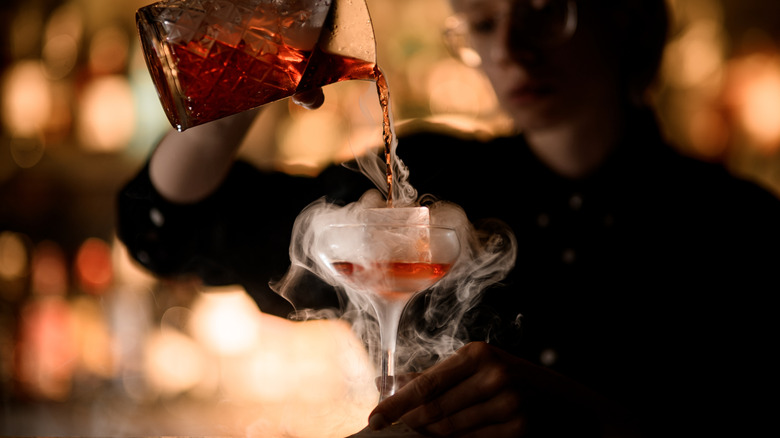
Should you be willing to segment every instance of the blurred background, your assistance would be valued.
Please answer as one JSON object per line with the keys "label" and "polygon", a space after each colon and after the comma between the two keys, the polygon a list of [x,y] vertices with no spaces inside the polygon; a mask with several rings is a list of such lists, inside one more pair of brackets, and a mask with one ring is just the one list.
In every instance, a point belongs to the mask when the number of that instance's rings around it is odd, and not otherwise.
{"label": "blurred background", "polygon": [[[259,436],[344,436],[361,428],[374,397],[367,360],[347,329],[337,323],[296,326],[263,316],[240,290],[207,290],[186,281],[165,281],[149,276],[130,261],[114,235],[115,193],[140,167],[158,138],[170,129],[142,59],[134,18],[135,10],[151,2],[140,0],[4,0],[0,14],[0,263],[0,435],[110,435],[115,436],[251,434]],[[674,24],[657,101],[665,131],[684,153],[720,164],[780,194],[780,2],[769,0],[671,0]],[[507,127],[484,78],[476,71],[450,58],[441,40],[442,25],[449,12],[446,0],[368,0],[377,39],[379,64],[389,81],[393,114],[399,130],[430,120],[493,133]],[[268,106],[240,152],[258,166],[314,174],[327,163],[379,142],[380,114],[373,83],[357,82],[327,86],[325,108],[306,112],[284,100]],[[295,418],[319,418],[317,429]]]}

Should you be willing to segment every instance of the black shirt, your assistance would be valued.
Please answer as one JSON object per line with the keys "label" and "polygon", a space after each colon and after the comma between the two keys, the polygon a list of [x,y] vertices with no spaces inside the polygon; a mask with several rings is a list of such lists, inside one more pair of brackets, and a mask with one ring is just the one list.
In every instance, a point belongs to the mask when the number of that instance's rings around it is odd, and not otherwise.
{"label": "black shirt", "polygon": [[[515,268],[501,284],[490,288],[465,322],[473,340],[487,339],[518,356],[552,368],[652,418],[691,418],[691,427],[727,417],[758,423],[766,406],[754,404],[753,388],[776,388],[772,342],[777,338],[768,295],[776,290],[775,275],[780,266],[780,204],[775,196],[754,184],[735,178],[720,166],[683,157],[664,142],[652,114],[637,110],[619,147],[596,173],[580,180],[564,179],[547,168],[534,156],[522,136],[483,140],[424,131],[399,139],[398,154],[410,170],[410,182],[421,196],[427,194],[459,204],[477,227],[485,220],[500,219],[514,231],[518,253]],[[199,204],[186,206],[167,203],[153,190],[145,168],[120,194],[119,236],[134,257],[157,275],[197,274],[208,284],[241,283],[266,312],[284,316],[291,308],[269,288],[267,283],[282,276],[287,268],[291,226],[302,208],[322,196],[335,203],[352,202],[372,186],[366,177],[343,166],[332,166],[315,178],[261,172],[239,161],[218,192]],[[340,307],[339,298],[325,287],[312,287],[294,298],[299,307]]]}

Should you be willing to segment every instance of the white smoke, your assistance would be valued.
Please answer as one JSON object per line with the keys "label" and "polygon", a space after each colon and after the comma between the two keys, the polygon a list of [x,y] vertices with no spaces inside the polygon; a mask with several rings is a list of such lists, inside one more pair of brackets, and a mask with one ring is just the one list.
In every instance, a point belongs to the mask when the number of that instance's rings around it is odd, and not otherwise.
{"label": "white smoke", "polygon": [[[397,354],[399,359],[398,370],[428,366],[437,359],[447,357],[463,344],[465,335],[462,319],[474,306],[485,289],[501,281],[514,266],[516,251],[515,237],[508,227],[497,221],[490,224],[490,228],[477,229],[469,222],[465,213],[459,205],[425,196],[423,203],[429,212],[431,225],[454,228],[460,243],[460,251],[448,274],[423,295],[424,302],[423,327],[405,325],[400,328],[404,334],[399,340]],[[355,202],[342,207],[328,202],[323,198],[307,206],[298,217],[293,228],[293,238],[290,250],[292,265],[288,275],[274,288],[284,296],[301,285],[299,280],[304,273],[311,272],[343,294],[344,311],[339,317],[349,321],[357,335],[366,342],[371,355],[377,352],[379,337],[374,310],[365,295],[349,287],[324,263],[317,251],[322,245],[324,231],[332,224],[360,224],[368,210],[385,208],[385,199],[379,191],[371,189]],[[311,309],[298,309],[300,318],[334,317],[331,309],[319,314]],[[354,251],[363,251],[359,243],[354,243]]]}
{"label": "white smoke", "polygon": [[[454,229],[460,243],[460,253],[446,276],[422,295],[423,305],[422,324],[406,324],[401,327],[402,336],[398,339],[397,354],[399,360],[397,371],[412,370],[432,365],[433,361],[447,357],[464,344],[466,337],[464,319],[486,289],[502,280],[514,266],[516,255],[516,240],[510,228],[496,219],[477,229],[471,224],[462,208],[456,204],[427,195],[418,198],[417,191],[408,181],[409,170],[396,154],[397,141],[392,129],[386,83],[380,73],[377,83],[380,100],[385,105],[384,136],[389,148],[392,170],[392,209],[388,205],[387,163],[380,154],[365,154],[355,159],[360,171],[376,185],[377,189],[368,190],[358,201],[344,206],[329,203],[323,198],[307,206],[299,215],[294,225],[290,253],[292,265],[286,276],[274,286],[275,291],[289,298],[309,271],[342,293],[343,312],[338,316],[350,322],[355,333],[366,342],[370,355],[377,352],[379,337],[375,313],[367,297],[346,285],[321,258],[318,252],[323,242],[323,235],[330,224],[361,224],[366,222],[367,212],[375,213],[387,210],[387,215],[394,216],[394,210],[401,212],[392,220],[445,227]],[[298,309],[298,318],[333,317],[332,310],[321,313],[311,309]],[[354,251],[365,251],[360,243],[354,243]]]}

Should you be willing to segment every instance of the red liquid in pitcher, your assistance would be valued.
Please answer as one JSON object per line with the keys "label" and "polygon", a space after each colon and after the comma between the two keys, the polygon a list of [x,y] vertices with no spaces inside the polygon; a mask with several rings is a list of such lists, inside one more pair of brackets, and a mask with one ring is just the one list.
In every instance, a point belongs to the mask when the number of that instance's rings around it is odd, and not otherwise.
{"label": "red liquid in pitcher", "polygon": [[[186,109],[195,125],[257,107],[289,96],[298,92],[349,79],[376,79],[374,63],[327,54],[316,48],[308,61],[309,53],[281,44],[258,47],[241,40],[235,47],[208,37],[197,41],[191,41],[185,44],[173,44],[169,46],[175,62],[180,91],[187,99]],[[174,107],[170,96],[162,96],[164,107]],[[310,62],[318,67],[311,72],[304,72]]]}
{"label": "red liquid in pitcher", "polygon": [[361,290],[368,289],[385,299],[392,300],[406,299],[420,291],[426,289],[435,283],[447,273],[451,266],[450,264],[419,262],[380,262],[374,263],[368,268],[348,262],[332,262],[333,269],[355,287]]}

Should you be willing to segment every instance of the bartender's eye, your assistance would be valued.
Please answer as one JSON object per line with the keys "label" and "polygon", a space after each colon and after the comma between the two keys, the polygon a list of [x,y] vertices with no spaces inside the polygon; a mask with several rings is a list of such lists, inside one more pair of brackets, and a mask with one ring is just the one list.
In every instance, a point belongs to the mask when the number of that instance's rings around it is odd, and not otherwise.
{"label": "bartender's eye", "polygon": [[487,35],[494,32],[497,26],[497,19],[490,17],[484,17],[486,18],[476,19],[471,21],[469,26],[472,33],[479,35]]}

